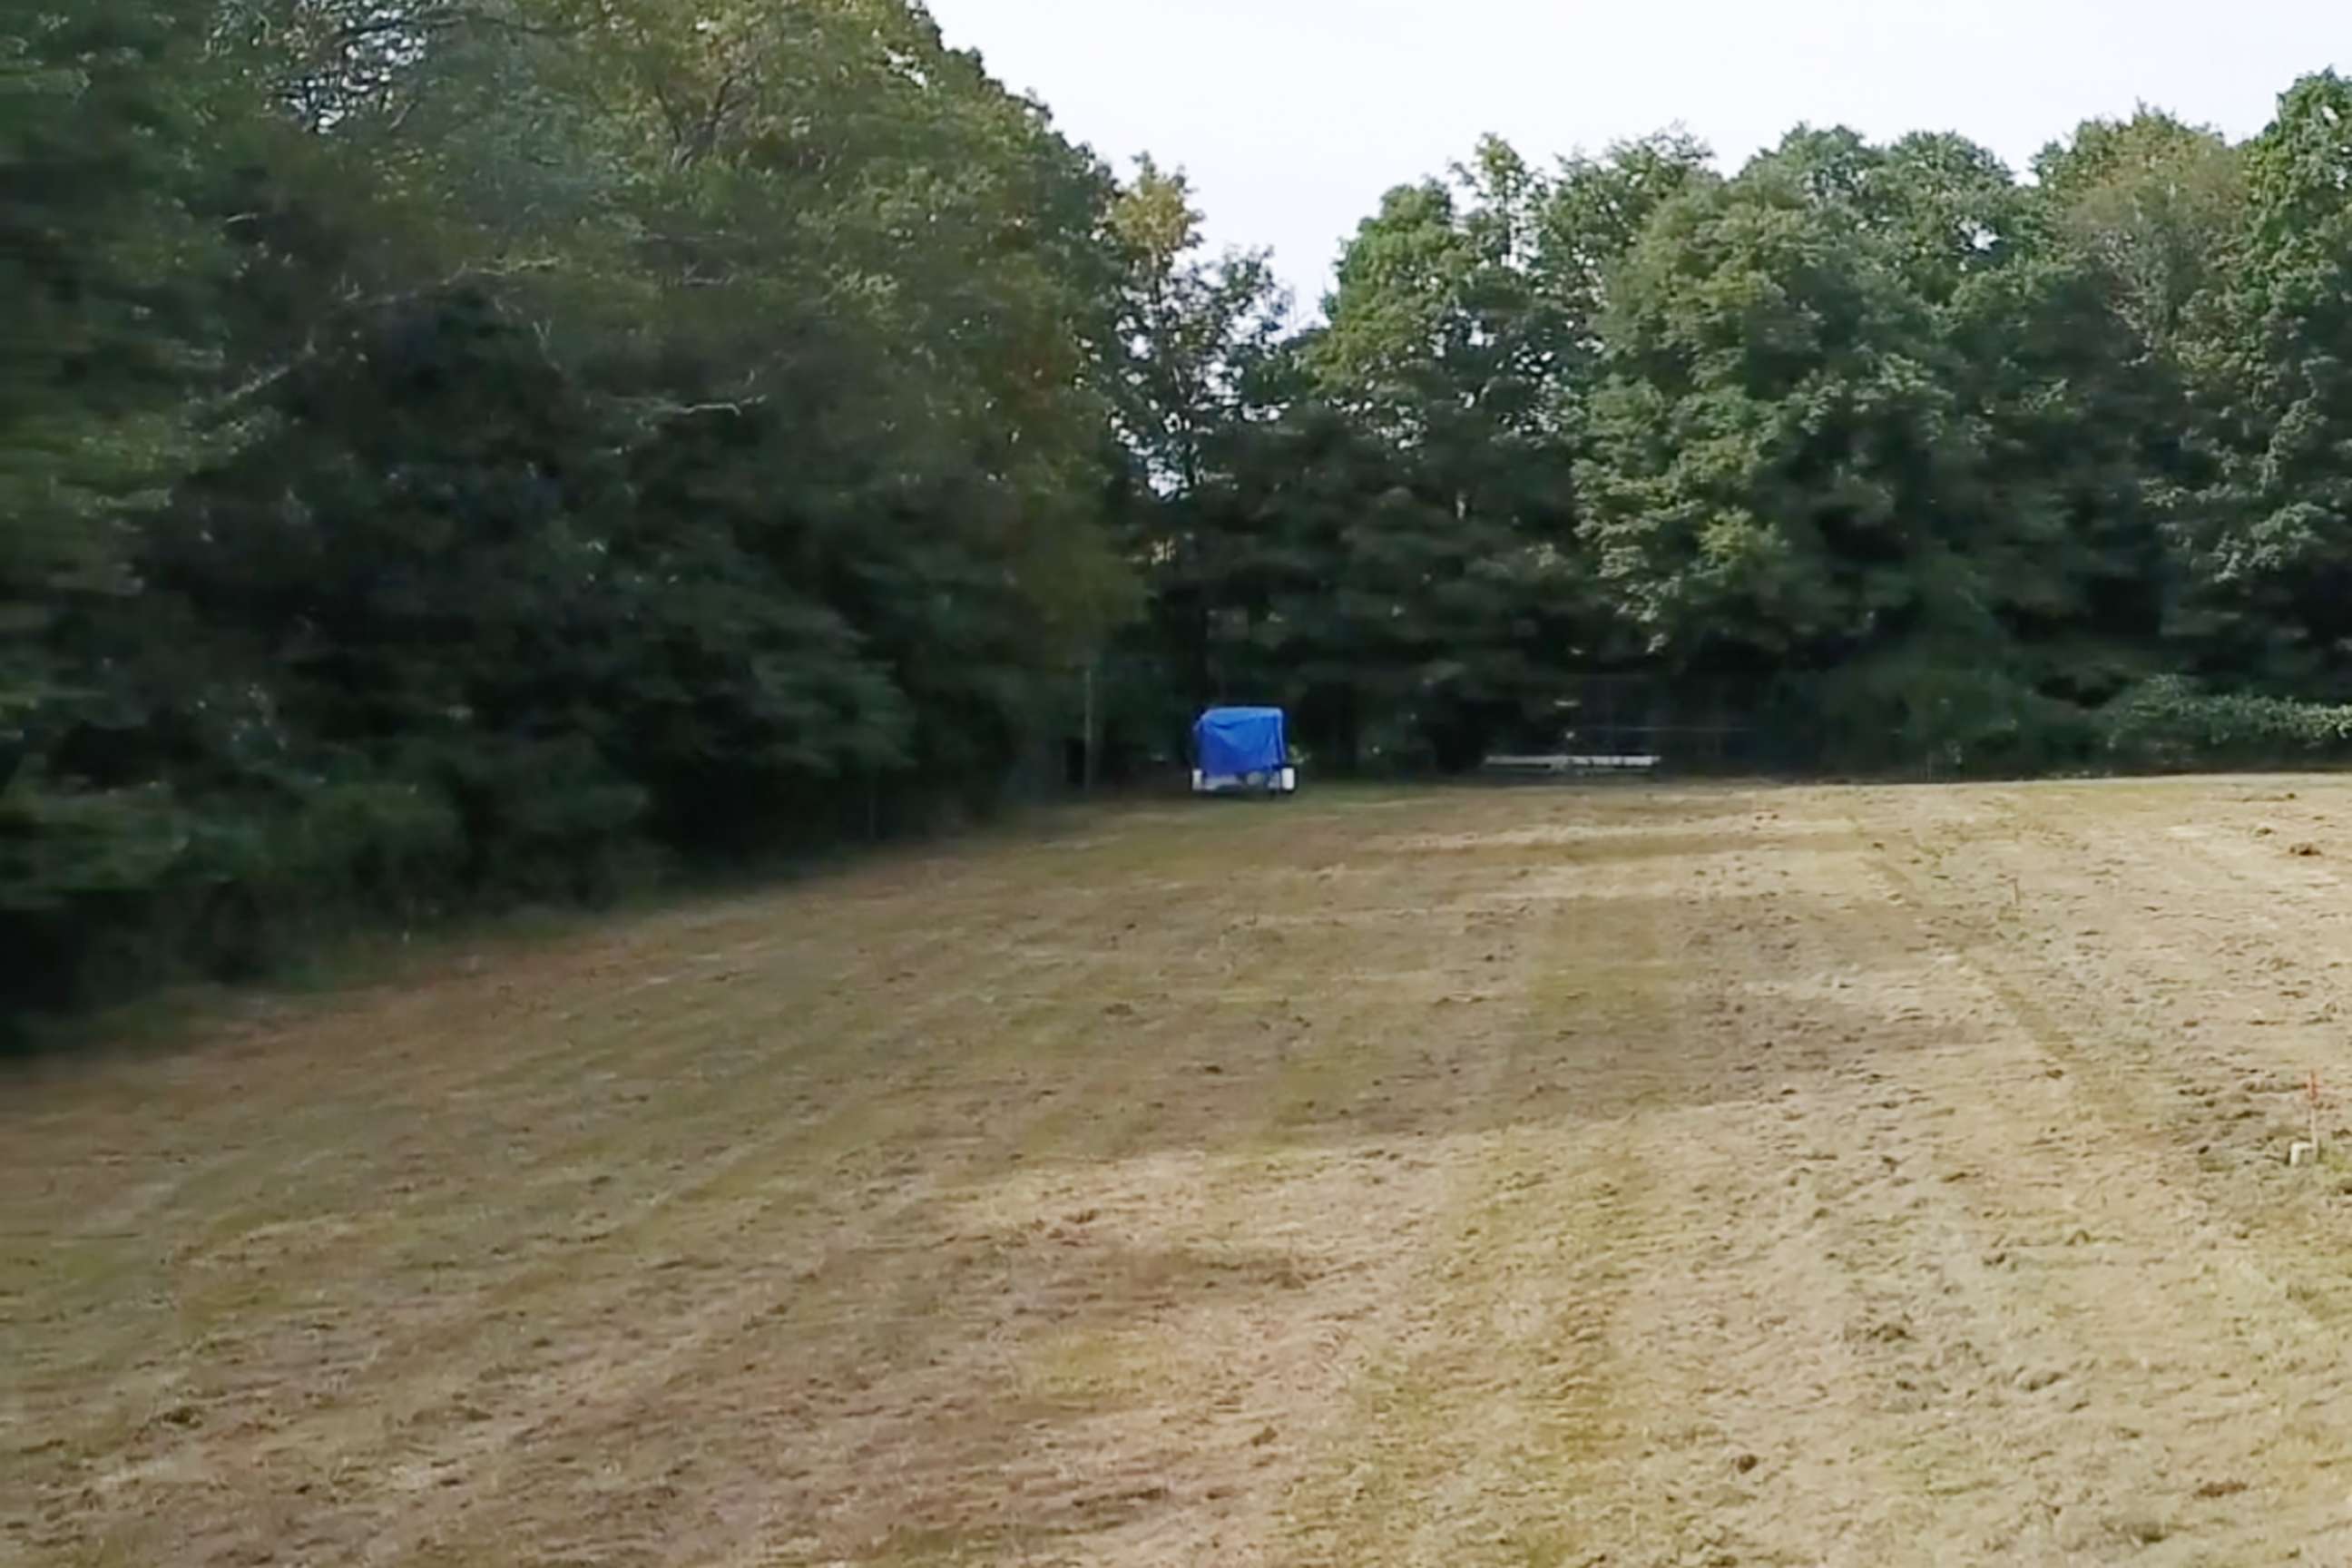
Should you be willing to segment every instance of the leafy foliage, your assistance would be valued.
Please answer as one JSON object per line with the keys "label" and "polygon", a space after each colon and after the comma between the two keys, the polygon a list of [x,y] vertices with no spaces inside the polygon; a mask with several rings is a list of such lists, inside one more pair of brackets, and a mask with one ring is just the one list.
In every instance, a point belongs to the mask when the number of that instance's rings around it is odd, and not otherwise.
{"label": "leafy foliage", "polygon": [[2352,392],[2342,346],[2352,329],[2352,84],[2329,72],[2300,81],[2282,100],[2280,118],[2245,150],[2247,205],[2227,273],[2202,303],[2206,331],[2188,351],[2196,393],[2193,452],[2202,463],[2186,475],[2174,510],[2175,542],[2188,580],[2179,630],[2205,671],[2285,684],[2334,697],[2352,689]]}
{"label": "leafy foliage", "polygon": [[2119,763],[2143,767],[2180,768],[2219,762],[2250,763],[2342,759],[2352,752],[2352,705],[2329,705],[2245,693],[2209,693],[2179,676],[2153,678],[2116,700],[2098,714],[2098,731],[2106,754]]}
{"label": "leafy foliage", "polygon": [[601,897],[657,863],[874,832],[992,794],[1037,746],[1036,715],[1135,598],[1104,511],[1128,472],[1110,425],[1126,377],[1109,175],[897,0],[817,0],[787,7],[521,0],[345,5],[335,0],[103,0],[68,20],[40,10],[7,25],[5,260],[29,314],[0,385],[7,784],[0,802],[0,922],[23,952],[21,1000],[62,1001],[177,963],[250,970],[323,920],[424,917],[485,901]]}

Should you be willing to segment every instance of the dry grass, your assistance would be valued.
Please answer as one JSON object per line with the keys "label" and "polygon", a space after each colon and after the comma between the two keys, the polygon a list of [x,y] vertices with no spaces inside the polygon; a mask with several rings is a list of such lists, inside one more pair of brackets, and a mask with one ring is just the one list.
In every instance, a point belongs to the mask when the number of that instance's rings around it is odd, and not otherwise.
{"label": "dry grass", "polygon": [[0,1561],[41,1563],[1102,1563],[1542,1564],[2339,1562],[2352,1552],[2350,1171],[2286,1171],[2309,1071],[2343,1082],[2352,788],[2331,781],[2194,782],[1954,790],[1594,790],[1319,795],[1280,808],[1131,809],[449,964],[427,981],[252,1007],[173,1051],[46,1064],[0,1080]]}

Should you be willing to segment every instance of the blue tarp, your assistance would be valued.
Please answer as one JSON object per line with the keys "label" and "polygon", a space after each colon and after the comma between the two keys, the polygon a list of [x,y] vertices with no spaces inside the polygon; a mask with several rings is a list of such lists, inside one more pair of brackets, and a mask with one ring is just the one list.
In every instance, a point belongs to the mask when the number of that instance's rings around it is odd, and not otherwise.
{"label": "blue tarp", "polygon": [[1287,760],[1286,715],[1282,710],[1268,708],[1228,708],[1207,710],[1197,721],[1194,733],[1197,766],[1211,778],[1239,777],[1253,773],[1270,773],[1284,766]]}

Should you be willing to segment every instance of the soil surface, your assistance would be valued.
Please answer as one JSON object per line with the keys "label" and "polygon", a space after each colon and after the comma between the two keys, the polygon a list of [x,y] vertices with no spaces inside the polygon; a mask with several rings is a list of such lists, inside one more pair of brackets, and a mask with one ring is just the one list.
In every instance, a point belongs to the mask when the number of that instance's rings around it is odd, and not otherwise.
{"label": "soil surface", "polygon": [[1308,795],[1288,805],[1115,809],[518,950],[507,945],[337,998],[248,1002],[178,1045],[10,1068],[0,1079],[0,1562],[47,1564],[1554,1564],[2344,1563],[2352,1553],[2352,783],[2301,778],[1941,788],[1610,787]]}

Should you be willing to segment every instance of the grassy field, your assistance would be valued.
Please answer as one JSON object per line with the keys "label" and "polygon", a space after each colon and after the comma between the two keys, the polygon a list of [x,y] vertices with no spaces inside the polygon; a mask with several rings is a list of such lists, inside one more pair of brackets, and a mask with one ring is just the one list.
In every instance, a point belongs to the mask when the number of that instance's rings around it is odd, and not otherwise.
{"label": "grassy field", "polygon": [[[1897,789],[1622,788],[1316,795],[1288,805],[1123,808],[441,966],[400,984],[240,1006],[177,1046],[7,1070],[0,1098],[0,1562],[49,1564],[1464,1564],[2330,1563],[2352,1560],[2351,785],[2327,779]],[[2322,1160],[2290,1170],[2317,1073]]]}

